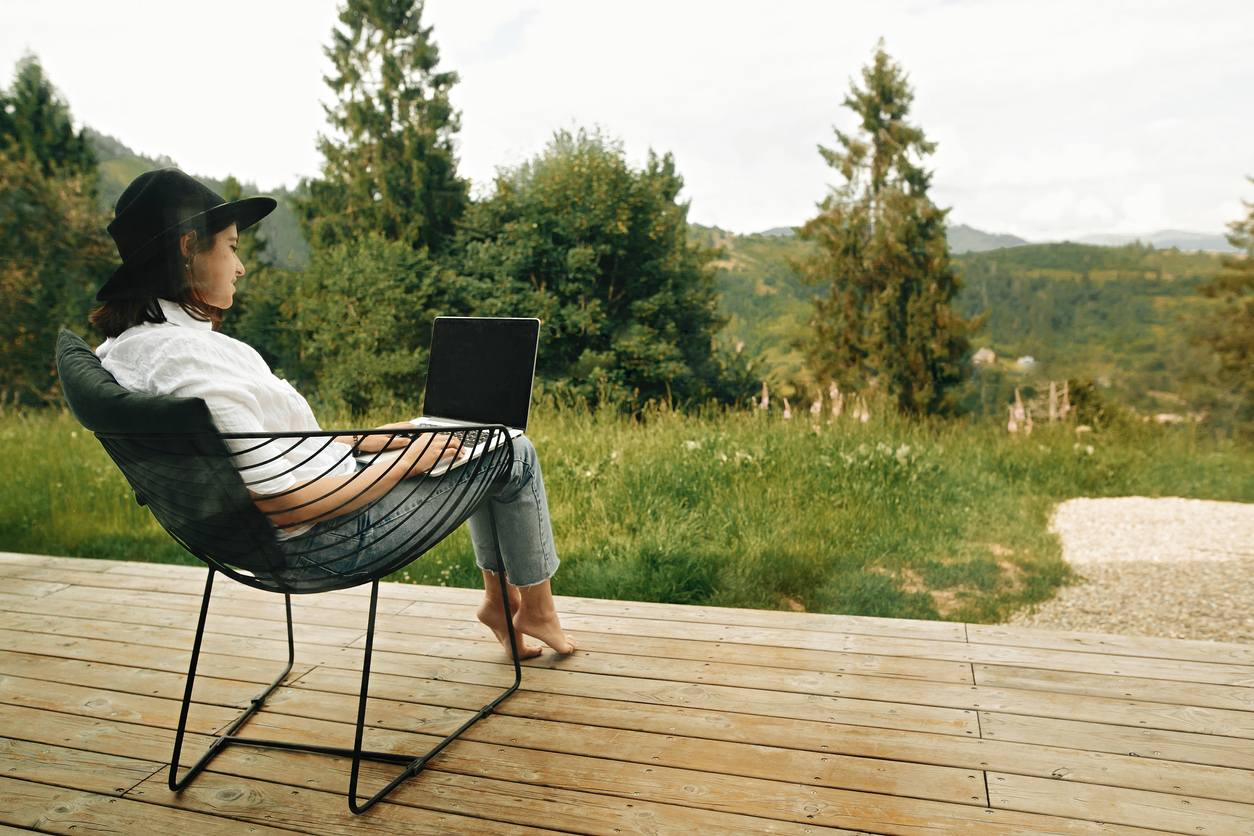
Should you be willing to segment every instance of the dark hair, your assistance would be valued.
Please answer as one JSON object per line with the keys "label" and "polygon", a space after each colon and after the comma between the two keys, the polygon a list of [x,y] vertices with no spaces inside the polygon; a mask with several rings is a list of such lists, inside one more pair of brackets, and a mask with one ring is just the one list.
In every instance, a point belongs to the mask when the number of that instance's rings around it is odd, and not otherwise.
{"label": "dark hair", "polygon": [[[118,336],[128,329],[148,322],[163,323],[166,318],[156,296],[136,299],[111,300],[104,303],[89,314],[89,322],[107,338]],[[180,288],[171,301],[176,302],[193,319],[210,322],[214,331],[219,329],[223,316],[223,310],[205,302],[189,283],[191,262],[183,259],[175,238],[173,244],[154,260],[153,269],[164,269],[177,273],[179,278],[175,285]],[[190,250],[193,257],[212,250],[217,233],[200,235],[193,231]]]}

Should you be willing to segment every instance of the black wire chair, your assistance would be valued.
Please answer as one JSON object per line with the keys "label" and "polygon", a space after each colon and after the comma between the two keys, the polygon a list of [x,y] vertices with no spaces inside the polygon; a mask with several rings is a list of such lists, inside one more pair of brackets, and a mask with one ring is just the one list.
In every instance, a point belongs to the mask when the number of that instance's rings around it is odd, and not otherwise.
{"label": "black wire chair", "polygon": [[[499,575],[514,665],[514,683],[426,753],[418,756],[362,748],[380,579],[414,561],[487,503],[495,542],[500,550],[490,496],[509,478],[513,448],[507,430],[502,426],[460,427],[456,433],[464,447],[483,444],[488,452],[456,468],[439,468],[400,480],[386,495],[367,506],[348,511],[313,529],[282,532],[260,511],[246,485],[275,477],[274,464],[293,459],[306,465],[320,453],[327,459],[335,431],[290,435],[218,433],[204,400],[133,393],[118,385],[85,342],[65,329],[57,340],[57,368],[64,397],[79,423],[94,433],[128,481],[137,499],[181,547],[207,564],[208,571],[170,767],[169,787],[180,792],[228,745],[238,744],[349,757],[352,761],[347,801],[355,815],[371,808],[518,689],[521,679],[518,647],[509,612],[505,574]],[[354,743],[351,749],[245,737],[236,733],[290,674],[295,656],[290,597],[358,586],[372,584]],[[284,594],[289,655],[286,667],[212,743],[204,755],[179,778],[178,770],[214,577],[218,573],[256,589]],[[363,759],[405,765],[402,772],[365,802],[358,803],[358,780]],[[436,430],[375,430],[351,431],[355,436],[380,435],[405,438],[408,444],[432,445]],[[371,516],[388,520],[387,509],[415,503],[423,524],[416,529],[395,519],[363,528]],[[367,487],[365,477],[352,476],[336,495],[345,508]],[[332,549],[321,535],[328,527],[352,534]],[[369,550],[362,549],[359,534],[374,539]],[[396,458],[387,467],[401,467]]]}

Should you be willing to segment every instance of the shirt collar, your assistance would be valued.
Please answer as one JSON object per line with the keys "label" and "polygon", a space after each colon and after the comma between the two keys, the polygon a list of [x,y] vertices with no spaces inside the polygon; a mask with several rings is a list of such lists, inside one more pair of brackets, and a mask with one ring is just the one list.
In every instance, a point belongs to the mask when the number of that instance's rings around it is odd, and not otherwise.
{"label": "shirt collar", "polygon": [[177,303],[164,299],[157,299],[168,323],[179,326],[202,330],[213,330],[212,322],[199,320],[192,317]]}

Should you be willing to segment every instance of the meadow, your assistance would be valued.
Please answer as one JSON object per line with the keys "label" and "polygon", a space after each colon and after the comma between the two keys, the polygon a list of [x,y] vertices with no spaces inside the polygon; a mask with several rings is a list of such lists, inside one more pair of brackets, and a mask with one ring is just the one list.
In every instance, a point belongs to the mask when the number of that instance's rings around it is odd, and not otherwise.
{"label": "meadow", "polygon": [[[558,595],[867,615],[992,622],[1054,594],[1059,585],[1079,581],[1065,565],[1047,523],[1054,504],[1071,497],[1137,495],[1254,501],[1254,452],[1187,427],[1129,424],[1114,432],[1077,437],[1067,425],[1038,426],[1031,437],[1013,436],[993,424],[908,421],[882,413],[865,425],[803,414],[784,421],[778,412],[708,410],[684,413],[654,408],[640,416],[549,403],[534,409],[530,434],[541,456],[562,567],[553,581]],[[109,559],[194,564],[134,502],[129,488],[98,443],[65,411],[9,411],[0,416],[7,474],[0,484],[0,550]],[[391,580],[463,587],[482,585],[464,528]],[[329,411],[321,416],[324,426],[367,426],[390,420],[394,415],[369,415],[355,422]]]}

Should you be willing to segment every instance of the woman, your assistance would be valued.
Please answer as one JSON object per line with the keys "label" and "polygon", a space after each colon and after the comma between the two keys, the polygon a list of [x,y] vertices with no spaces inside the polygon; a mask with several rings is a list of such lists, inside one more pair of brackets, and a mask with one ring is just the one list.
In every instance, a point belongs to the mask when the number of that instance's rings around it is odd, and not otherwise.
{"label": "woman", "polygon": [[[96,295],[103,305],[91,314],[91,323],[107,337],[96,353],[122,387],[144,393],[203,398],[222,433],[309,433],[320,429],[307,402],[285,381],[275,377],[254,349],[217,331],[224,310],[231,307],[235,281],[246,272],[236,254],[239,232],[264,218],[277,206],[272,198],[254,197],[231,203],[176,168],[142,174],[121,195],[109,230],[124,262]],[[388,493],[401,480],[421,474],[460,451],[458,439],[449,435],[423,436],[419,443],[384,434],[268,443],[230,442],[236,463],[257,505],[277,527],[276,536],[294,577],[348,573],[374,552],[391,549],[425,525],[424,501],[449,480],[416,480],[411,489]],[[506,572],[514,628],[564,654],[575,650],[575,641],[561,630],[549,582],[558,565],[539,465],[529,440],[516,438],[510,480],[492,497],[502,555],[498,559],[487,504],[467,521],[486,589],[477,615],[508,650],[509,640],[496,572]],[[358,466],[351,452],[379,452],[389,447],[403,447],[398,463]],[[540,655],[541,647],[523,639],[519,651],[524,658]],[[474,479],[472,467],[463,467],[456,479]],[[414,430],[407,421],[379,429]]]}

